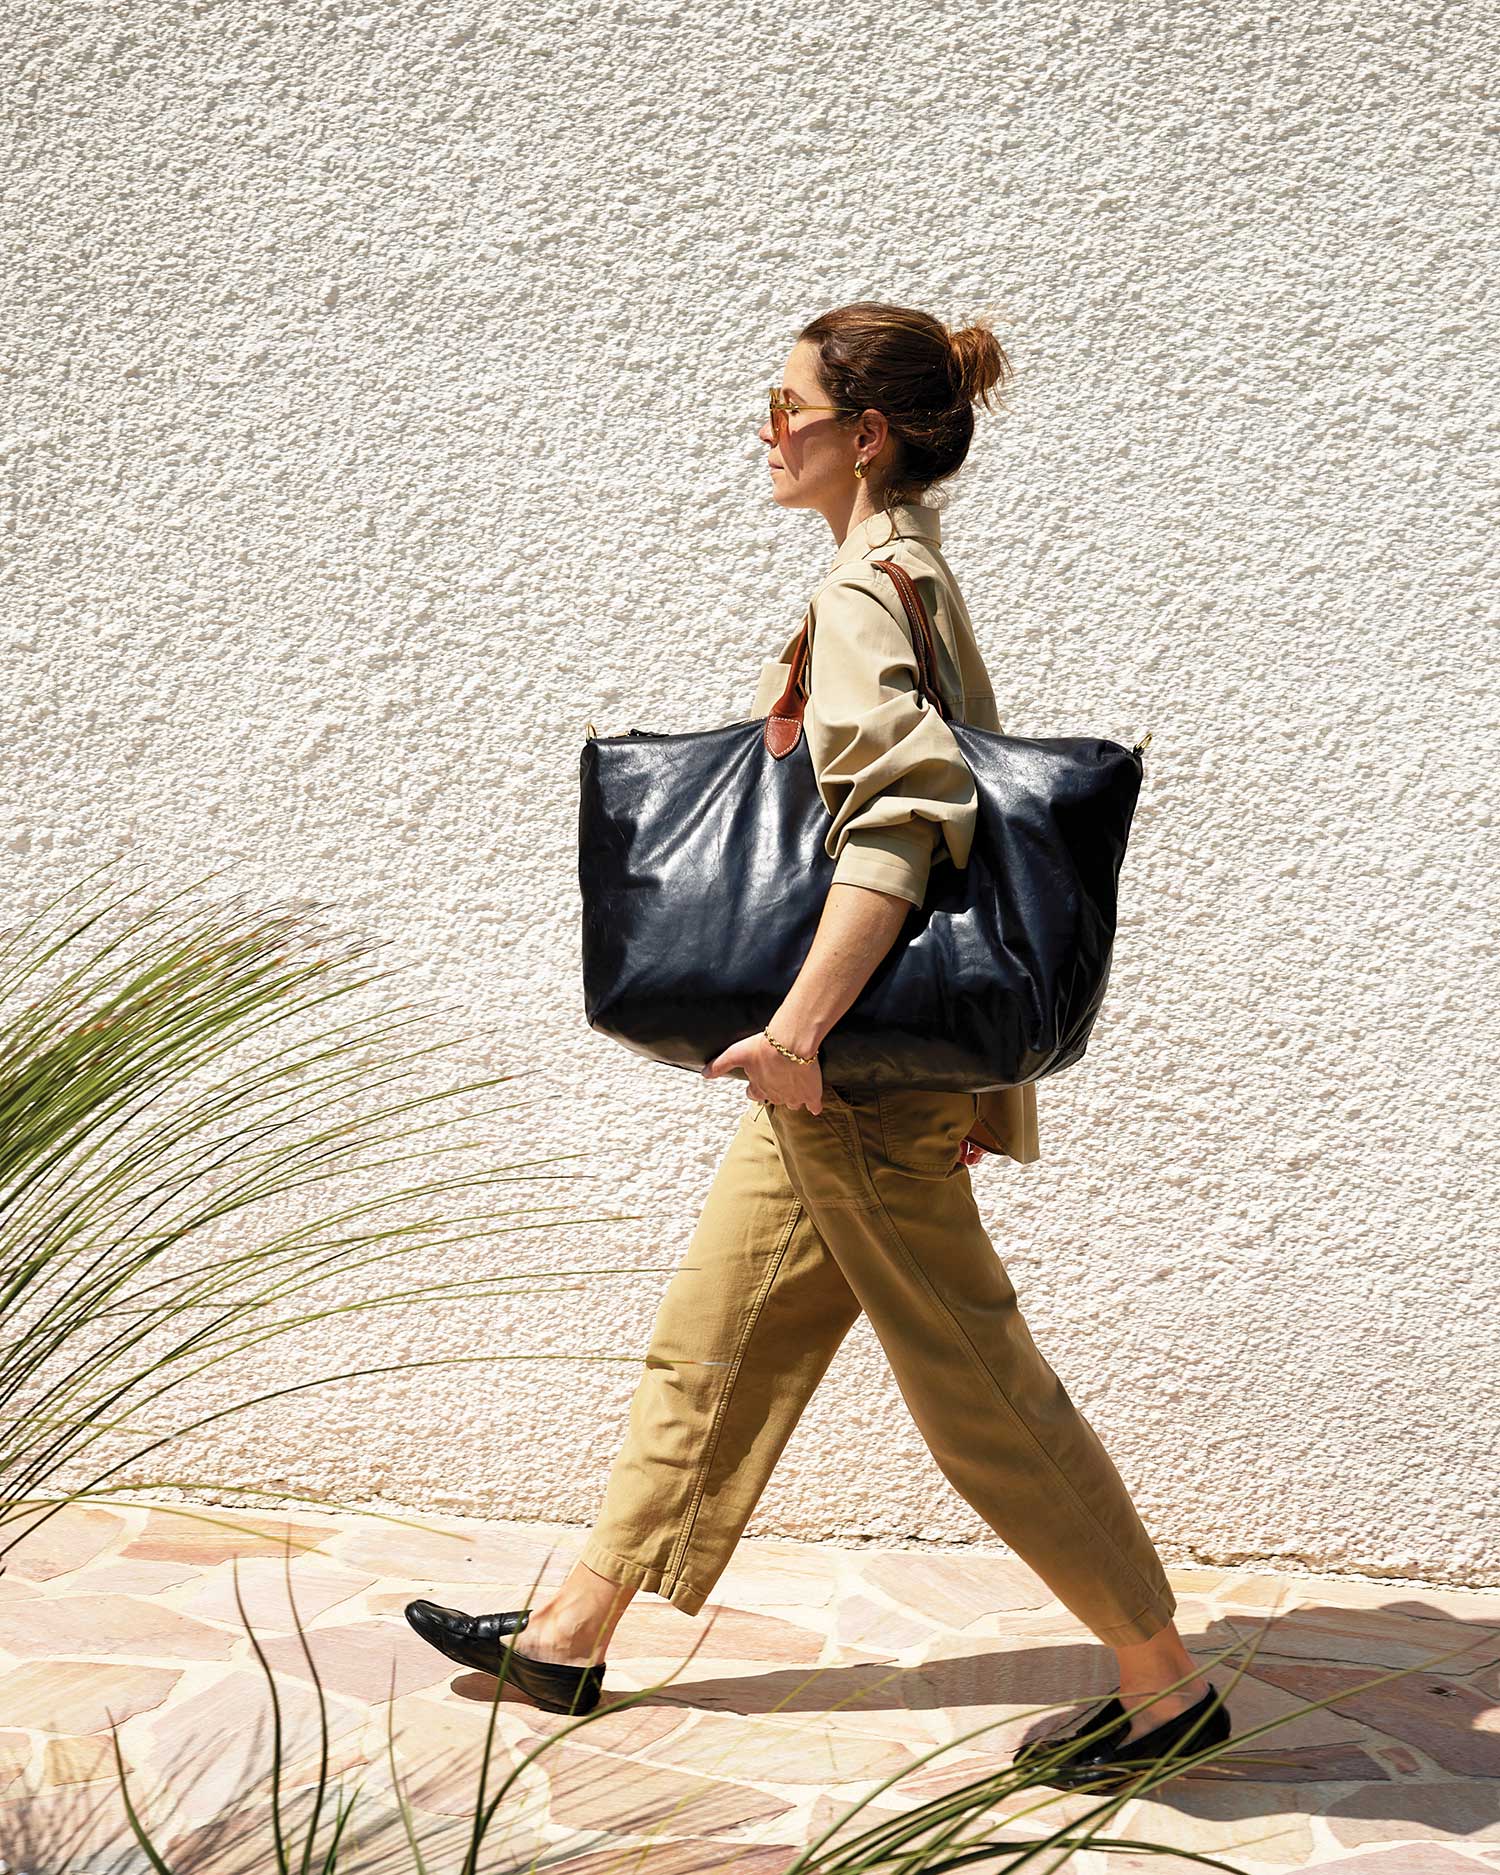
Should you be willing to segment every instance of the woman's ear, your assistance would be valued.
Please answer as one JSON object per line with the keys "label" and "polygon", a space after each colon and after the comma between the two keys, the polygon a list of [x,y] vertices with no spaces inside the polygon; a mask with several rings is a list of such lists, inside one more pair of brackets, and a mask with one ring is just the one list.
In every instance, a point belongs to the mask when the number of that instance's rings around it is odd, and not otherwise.
{"label": "woman's ear", "polygon": [[867,409],[861,413],[861,421],[856,434],[856,444],[871,457],[878,455],[883,447],[889,431],[889,425],[884,413],[873,409]]}

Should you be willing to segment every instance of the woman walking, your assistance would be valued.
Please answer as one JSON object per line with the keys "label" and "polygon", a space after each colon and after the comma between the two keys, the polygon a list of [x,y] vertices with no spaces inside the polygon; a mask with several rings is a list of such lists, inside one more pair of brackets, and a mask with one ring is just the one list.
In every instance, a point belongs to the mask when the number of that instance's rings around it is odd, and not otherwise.
{"label": "woman walking", "polygon": [[[586,1712],[598,1702],[609,1641],[633,1594],[645,1589],[696,1615],[727,1563],[800,1415],[854,1320],[867,1314],[923,1438],[952,1486],[1117,1658],[1119,1693],[1048,1748],[1095,1730],[1046,1781],[1104,1784],[1159,1756],[1191,1729],[1191,1750],[1228,1736],[1228,1713],[1187,1652],[1172,1620],[1176,1599],[1116,1467],[1035,1345],[973,1199],[968,1169],[979,1140],[1023,1161],[1036,1158],[1034,1087],[985,1094],[841,1088],[822,1081],[818,1049],[883,959],[939,866],[966,864],[976,822],[976,788],[946,721],[919,696],[917,657],[897,589],[873,561],[892,558],[916,582],[935,630],[942,695],[958,719],[999,731],[993,690],[925,492],[960,469],[973,436],[973,404],[1009,379],[1010,363],[986,326],[951,331],[919,311],[864,301],[821,315],[798,335],[761,428],[773,500],[823,516],[837,548],[809,607],[810,674],[803,724],[828,822],[833,880],[809,956],[765,1030],[732,1043],[703,1072],[744,1075],[749,1104],[718,1170],[682,1263],[666,1289],[598,1517],[570,1575],[542,1607],[475,1616],[418,1599],[405,1610],[415,1631],[459,1664],[499,1672],[548,1710]],[[764,666],[751,715],[767,715],[787,684],[796,635]]]}

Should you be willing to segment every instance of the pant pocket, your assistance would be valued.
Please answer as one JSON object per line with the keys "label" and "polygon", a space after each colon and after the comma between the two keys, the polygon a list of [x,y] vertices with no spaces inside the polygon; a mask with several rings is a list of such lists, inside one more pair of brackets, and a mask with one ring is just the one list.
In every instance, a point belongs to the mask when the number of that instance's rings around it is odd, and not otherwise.
{"label": "pant pocket", "polygon": [[880,1091],[876,1104],[885,1163],[900,1171],[919,1177],[944,1177],[959,1164],[961,1143],[976,1122],[979,1102],[977,1094],[914,1089],[892,1089]]}

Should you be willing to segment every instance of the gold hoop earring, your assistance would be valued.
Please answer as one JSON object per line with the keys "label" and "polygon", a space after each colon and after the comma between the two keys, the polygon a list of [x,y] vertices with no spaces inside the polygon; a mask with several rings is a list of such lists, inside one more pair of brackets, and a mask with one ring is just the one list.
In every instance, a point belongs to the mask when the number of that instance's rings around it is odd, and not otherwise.
{"label": "gold hoop earring", "polygon": [[862,479],[866,471],[866,464],[862,461],[856,461],[853,472],[856,479]]}

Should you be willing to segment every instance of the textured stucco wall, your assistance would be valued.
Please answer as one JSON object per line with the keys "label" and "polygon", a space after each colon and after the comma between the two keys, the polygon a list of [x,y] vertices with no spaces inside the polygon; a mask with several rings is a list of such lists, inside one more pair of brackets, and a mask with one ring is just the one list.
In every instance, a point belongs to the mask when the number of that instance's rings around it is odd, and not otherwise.
{"label": "textured stucco wall", "polygon": [[[590,1222],[490,1249],[602,1272],[524,1302],[448,1308],[374,1332],[335,1324],[275,1358],[277,1381],[367,1359],[518,1350],[621,1358],[455,1367],[292,1401],[193,1447],[192,1476],[262,1477],[389,1504],[589,1520],[655,1306],[745,1095],[631,1058],[589,1032],[581,1013],[574,817],[582,727],[697,727],[737,717],[833,549],[822,521],[772,507],[754,434],[764,388],[804,319],[849,297],[900,298],[954,319],[993,309],[1021,373],[1009,419],[987,418],[943,522],[1011,731],[1153,735],[1110,994],[1086,1062],[1040,1089],[1041,1165],[985,1164],[976,1188],[1036,1336],[1107,1442],[1170,1561],[1256,1559],[1475,1584],[1500,1582],[1495,1453],[1495,756],[1493,359],[1483,277],[1495,260],[1478,7],[1204,8],[805,8],[168,4],[135,0],[13,13],[6,207],[3,624],[5,921],[32,909],[120,847],[166,890],[223,863],[249,893],[330,901],[474,1019],[473,1067],[524,1075],[514,1152],[592,1148],[560,1192]],[[862,1324],[800,1427],[751,1530],[991,1540],[933,1467]]]}

